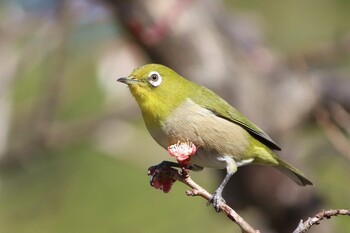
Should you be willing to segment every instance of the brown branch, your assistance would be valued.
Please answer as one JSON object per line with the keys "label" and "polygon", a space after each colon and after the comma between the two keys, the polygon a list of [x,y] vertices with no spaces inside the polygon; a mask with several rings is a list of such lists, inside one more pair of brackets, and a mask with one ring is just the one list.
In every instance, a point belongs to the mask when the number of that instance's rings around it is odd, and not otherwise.
{"label": "brown branch", "polygon": [[340,103],[336,102],[331,102],[331,111],[332,117],[337,125],[343,129],[349,136],[350,134],[350,114]]}
{"label": "brown branch", "polygon": [[[189,175],[189,170],[181,166],[181,171],[174,168],[172,166],[179,167],[176,163],[165,161],[160,164],[156,166],[150,167],[148,171],[148,175],[151,175],[151,184],[153,187],[162,189],[161,185],[156,186],[153,182],[157,181],[162,182],[164,186],[168,181],[172,181],[170,185],[175,181],[179,181],[185,184],[192,189],[185,192],[189,196],[200,196],[206,199],[210,203],[212,196],[211,194],[191,179]],[[301,220],[297,228],[292,233],[302,233],[306,232],[314,225],[320,224],[320,220],[329,219],[334,216],[343,215],[350,216],[350,210],[342,209],[337,209],[333,210],[329,210],[318,213],[313,217],[308,218],[305,222]],[[260,231],[255,229],[248,223],[237,213],[229,206],[222,201],[220,204],[220,209],[231,221],[236,223],[241,229],[243,233],[260,233]],[[164,192],[168,192],[170,189],[168,185],[167,191],[163,190]],[[163,179],[166,177],[168,179]]]}
{"label": "brown branch", "polygon": [[336,150],[340,153],[339,154],[346,158],[350,160],[350,147],[349,140],[338,127],[332,120],[331,117],[330,113],[323,107],[322,106],[318,106],[317,110],[316,108],[315,116],[318,123],[324,131],[328,139]]}
{"label": "brown branch", "polygon": [[[191,179],[191,178],[188,173],[188,170],[182,168],[182,172],[179,171],[175,169],[172,169],[173,173],[172,171],[169,177],[175,180],[179,181],[185,184],[191,188],[192,190],[185,191],[188,196],[200,196],[204,198],[209,202],[212,198],[212,195],[207,191]],[[247,233],[260,233],[260,231],[256,230],[229,206],[226,203],[222,202],[220,204],[220,208],[226,215],[230,220],[234,222],[241,228],[242,232]]]}
{"label": "brown branch", "polygon": [[317,225],[319,224],[321,220],[328,219],[329,219],[334,216],[343,215],[345,215],[350,216],[350,210],[342,209],[337,209],[335,210],[331,210],[323,211],[315,215],[314,217],[310,218],[304,222],[301,220],[298,226],[294,232],[292,233],[303,233],[308,231],[313,225]]}

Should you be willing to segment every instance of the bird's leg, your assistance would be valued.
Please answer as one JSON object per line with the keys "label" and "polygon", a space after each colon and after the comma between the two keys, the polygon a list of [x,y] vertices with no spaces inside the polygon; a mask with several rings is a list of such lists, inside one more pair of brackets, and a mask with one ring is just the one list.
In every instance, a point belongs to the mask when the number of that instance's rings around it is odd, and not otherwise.
{"label": "bird's leg", "polygon": [[213,196],[210,201],[209,199],[208,205],[210,205],[212,203],[214,207],[217,212],[220,212],[220,201],[224,202],[226,201],[222,198],[222,194],[223,190],[231,177],[237,170],[237,165],[233,158],[227,156],[222,159],[228,164],[226,165],[227,173],[224,179],[220,185],[216,190],[213,195]]}

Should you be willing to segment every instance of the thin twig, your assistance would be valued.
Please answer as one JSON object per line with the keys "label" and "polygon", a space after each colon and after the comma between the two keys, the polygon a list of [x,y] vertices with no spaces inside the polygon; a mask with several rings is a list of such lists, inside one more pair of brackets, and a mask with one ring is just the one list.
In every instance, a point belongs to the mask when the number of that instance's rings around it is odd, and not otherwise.
{"label": "thin twig", "polygon": [[331,102],[331,111],[332,117],[337,125],[343,129],[349,136],[350,134],[350,114],[340,103],[336,102]]}
{"label": "thin twig", "polygon": [[[188,170],[182,169],[182,173],[175,169],[172,169],[175,171],[171,173],[171,178],[172,178],[185,184],[191,188],[191,190],[189,190],[185,193],[189,196],[200,196],[204,198],[208,201],[212,200],[212,195],[207,191],[191,179],[191,178],[188,173]],[[247,233],[260,233],[260,231],[255,229],[249,224],[236,212],[229,206],[223,202],[220,203],[220,208],[226,215],[230,220],[234,222],[241,228],[242,232]]]}
{"label": "thin twig", "polygon": [[350,145],[349,143],[350,141],[332,120],[330,114],[324,107],[320,106],[316,109],[315,115],[317,121],[320,126],[321,126],[325,133],[327,137],[333,146],[339,153],[339,154],[348,159],[350,159]]}
{"label": "thin twig", "polygon": [[293,233],[303,233],[308,231],[313,225],[318,225],[322,219],[329,219],[333,216],[344,215],[350,216],[350,210],[342,209],[337,209],[335,210],[331,210],[323,211],[315,215],[314,217],[310,218],[308,218],[304,223],[302,219],[296,229]]}
{"label": "thin twig", "polygon": [[[167,149],[171,155],[177,156],[178,163],[165,161],[155,166],[151,166],[146,173],[150,176],[150,183],[152,187],[159,189],[166,193],[170,191],[172,185],[175,181],[179,181],[190,187],[192,189],[185,192],[189,196],[200,196],[207,200],[209,204],[212,202],[213,196],[190,178],[189,170],[192,166],[186,165],[190,156],[194,154],[197,150],[189,150],[189,148],[193,148],[189,142],[184,143],[178,143],[173,147]],[[333,216],[342,215],[346,215],[350,216],[350,210],[342,209],[337,209],[335,210],[331,210],[323,211],[310,218],[304,222],[301,220],[298,226],[293,233],[300,233],[308,231],[312,226],[320,223],[320,221],[326,218],[328,219]],[[260,231],[256,230],[229,206],[225,204],[222,200],[219,204],[219,208],[231,221],[236,223],[241,229],[243,233],[260,233]],[[179,158],[184,159],[186,160],[179,160]],[[181,170],[175,169],[176,168],[181,168]]]}

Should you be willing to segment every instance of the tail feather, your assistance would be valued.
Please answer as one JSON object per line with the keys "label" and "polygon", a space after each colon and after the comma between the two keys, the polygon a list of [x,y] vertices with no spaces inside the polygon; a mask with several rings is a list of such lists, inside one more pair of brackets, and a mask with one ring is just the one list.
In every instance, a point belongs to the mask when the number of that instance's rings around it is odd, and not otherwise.
{"label": "tail feather", "polygon": [[285,174],[298,184],[298,185],[303,186],[309,185],[313,185],[312,181],[311,181],[300,171],[290,164],[284,161],[280,158],[278,158],[279,163],[280,164],[275,167],[283,173]]}

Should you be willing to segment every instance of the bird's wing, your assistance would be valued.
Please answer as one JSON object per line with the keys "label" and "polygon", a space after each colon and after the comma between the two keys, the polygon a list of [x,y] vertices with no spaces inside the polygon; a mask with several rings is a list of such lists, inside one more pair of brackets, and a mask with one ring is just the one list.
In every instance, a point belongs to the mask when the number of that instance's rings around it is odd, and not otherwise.
{"label": "bird's wing", "polygon": [[[204,87],[199,87],[201,88],[197,89],[200,93],[192,93],[191,100],[203,107],[207,109],[217,116],[239,125],[245,129],[256,139],[270,148],[276,150],[282,150],[264,131],[254,124],[247,118],[224,100],[208,89]],[[202,98],[204,96],[207,98]]]}

